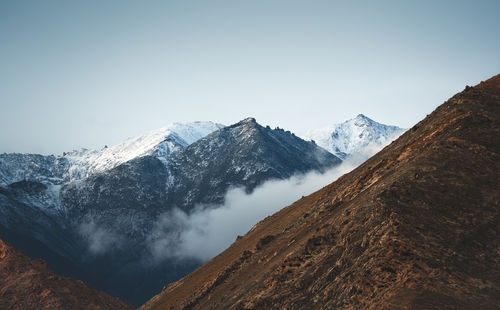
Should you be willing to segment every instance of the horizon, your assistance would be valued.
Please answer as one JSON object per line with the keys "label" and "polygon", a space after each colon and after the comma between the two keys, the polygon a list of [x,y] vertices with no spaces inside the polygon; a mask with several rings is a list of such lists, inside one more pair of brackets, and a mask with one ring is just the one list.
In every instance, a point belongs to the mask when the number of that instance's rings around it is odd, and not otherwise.
{"label": "horizon", "polygon": [[[83,146],[69,150],[65,150],[60,153],[49,152],[43,153],[24,153],[25,154],[37,154],[47,156],[59,156],[65,153],[84,151],[98,151],[106,148],[115,146],[134,139],[166,129],[168,130],[176,125],[187,125],[202,122],[211,122],[217,125],[223,125],[224,127],[228,127],[249,119],[253,119],[257,124],[263,127],[269,126],[268,124],[264,124],[252,116],[248,116],[234,123],[228,124],[224,124],[213,122],[209,120],[199,120],[191,122],[174,122],[161,127],[160,127],[128,137],[114,144],[105,144],[99,147],[94,148],[90,148]],[[362,113],[338,123],[336,123],[320,127],[312,128],[308,130],[300,132],[295,132],[279,126],[272,128],[273,130],[278,129],[287,130],[295,134],[299,138],[308,141],[310,141],[303,136],[315,131],[333,127],[353,120],[361,116],[375,123],[386,126],[394,126],[404,130],[410,129],[392,124],[386,124],[378,122],[372,118]],[[2,152],[1,154],[9,154],[22,153],[20,152]]]}
{"label": "horizon", "polygon": [[17,2],[0,2],[0,68],[0,153],[58,154],[73,149],[97,149],[105,145],[115,145],[127,139],[176,122],[212,121],[226,125],[233,124],[249,116],[256,118],[260,124],[283,128],[298,133],[337,124],[363,114],[382,124],[410,128],[454,94],[500,72],[500,40],[496,34],[500,21],[496,16],[500,3],[493,1],[470,3],[463,1],[421,2],[414,4],[392,2],[355,4],[330,1],[299,2],[279,1],[274,2],[256,1],[250,3],[222,1],[208,3],[111,1],[104,3],[93,1],[83,3],[62,1],[39,2],[35,1]]}

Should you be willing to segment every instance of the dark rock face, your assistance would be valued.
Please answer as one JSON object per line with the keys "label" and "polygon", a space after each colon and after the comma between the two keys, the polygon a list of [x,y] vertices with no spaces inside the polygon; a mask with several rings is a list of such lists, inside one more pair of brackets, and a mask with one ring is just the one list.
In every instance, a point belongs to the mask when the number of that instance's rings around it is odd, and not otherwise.
{"label": "dark rock face", "polygon": [[112,214],[116,211],[122,212],[126,210],[139,212],[146,208],[152,208],[159,209],[164,206],[166,199],[166,184],[169,173],[164,164],[158,158],[151,156],[144,156],[125,163],[105,172],[93,175],[87,178],[69,183],[64,186],[61,192],[62,204],[67,208],[69,213],[74,216],[91,213],[97,215],[108,214],[117,215],[119,214]]}
{"label": "dark rock face", "polygon": [[171,156],[168,165],[174,176],[174,183],[169,193],[168,204],[178,206],[185,210],[189,210],[194,203],[213,204],[223,203],[224,195],[229,187],[243,186],[249,193],[257,186],[267,180],[274,179],[285,179],[297,173],[304,173],[314,170],[322,172],[326,169],[340,163],[340,160],[326,151],[283,130],[271,130],[263,127],[256,123],[255,119],[250,118],[215,132]]}
{"label": "dark rock face", "polygon": [[500,305],[500,195],[498,184],[500,168],[500,75],[474,87],[470,87],[453,97],[390,145],[357,168],[330,185],[282,210],[261,222],[224,252],[178,282],[169,285],[140,309],[499,309]]}
{"label": "dark rock face", "polygon": [[47,186],[39,182],[33,181],[29,181],[23,180],[25,181],[21,181],[10,184],[9,185],[10,188],[18,190],[26,193],[33,194],[38,193],[42,191],[47,189]]}
{"label": "dark rock face", "polygon": [[[283,130],[272,130],[261,126],[253,119],[247,119],[232,126],[223,128],[186,147],[179,144],[177,150],[163,157],[157,155],[139,157],[102,172],[95,173],[85,178],[68,181],[71,172],[64,158],[54,167],[57,157],[30,156],[24,157],[20,154],[0,156],[0,173],[8,180],[18,164],[27,164],[20,173],[28,176],[26,180],[0,187],[1,211],[7,220],[17,223],[0,222],[0,229],[4,230],[8,241],[20,246],[24,251],[24,243],[34,244],[41,243],[40,251],[30,251],[26,254],[47,258],[50,268],[86,281],[93,286],[139,305],[160,289],[166,280],[175,281],[200,265],[199,261],[177,261],[169,258],[160,265],[152,265],[148,260],[149,252],[148,239],[159,216],[175,207],[189,213],[199,204],[212,208],[223,203],[225,194],[230,187],[244,187],[249,193],[258,185],[270,179],[284,179],[296,174],[314,170],[321,171],[340,163],[339,159],[326,151]],[[32,165],[38,167],[34,177],[30,179]],[[97,252],[89,253],[88,248],[93,246]],[[77,266],[72,272],[71,266]]]}

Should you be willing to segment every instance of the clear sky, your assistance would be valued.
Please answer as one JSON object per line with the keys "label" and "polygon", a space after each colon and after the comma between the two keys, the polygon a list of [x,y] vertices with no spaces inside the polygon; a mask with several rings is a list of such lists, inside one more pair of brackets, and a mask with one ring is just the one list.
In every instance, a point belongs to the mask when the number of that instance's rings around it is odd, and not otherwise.
{"label": "clear sky", "polygon": [[225,124],[231,124],[249,116],[255,117],[258,122],[298,132],[343,121],[362,113],[380,122],[410,127],[455,93],[500,72],[500,1],[236,1],[54,1],[0,0],[0,152],[29,152],[56,154],[80,147],[99,148],[177,121],[211,120]]}

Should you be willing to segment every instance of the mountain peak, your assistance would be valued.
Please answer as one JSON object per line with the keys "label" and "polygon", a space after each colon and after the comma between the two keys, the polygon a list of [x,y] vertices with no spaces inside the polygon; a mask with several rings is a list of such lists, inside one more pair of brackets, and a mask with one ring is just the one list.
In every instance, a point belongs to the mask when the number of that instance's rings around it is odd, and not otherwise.
{"label": "mountain peak", "polygon": [[255,124],[256,120],[256,119],[252,117],[248,117],[243,120],[241,121],[244,122],[254,122]]}
{"label": "mountain peak", "polygon": [[359,114],[354,118],[357,120],[362,120],[373,121],[373,120],[363,114]]}
{"label": "mountain peak", "polygon": [[352,171],[325,188],[305,197],[260,222],[225,251],[180,281],[170,284],[140,309],[147,310],[174,308],[181,309],[401,309],[443,308],[459,304],[462,309],[498,309],[500,300],[500,269],[498,247],[500,200],[498,195],[499,145],[497,129],[500,125],[500,90],[491,80],[485,89],[469,88],[448,101],[383,150]]}
{"label": "mountain peak", "polygon": [[257,124],[257,122],[255,118],[251,117],[248,117],[244,119],[239,122],[239,124]]}
{"label": "mountain peak", "polygon": [[238,127],[245,128],[255,128],[261,125],[259,124],[258,124],[255,118],[252,117],[248,117],[234,124],[229,126],[229,128],[240,128]]}
{"label": "mountain peak", "polygon": [[346,123],[351,122],[353,122],[355,126],[361,127],[364,126],[370,125],[376,123],[374,124],[379,124],[366,116],[362,114],[358,114],[354,119],[347,121],[346,122]]}
{"label": "mountain peak", "polygon": [[344,159],[348,156],[362,152],[366,152],[367,147],[372,145],[380,147],[385,145],[404,131],[404,129],[394,126],[385,125],[377,122],[362,114],[358,114],[355,118],[346,121],[342,123],[323,128],[318,129],[305,133],[302,137],[307,140],[313,140],[320,146],[329,151],[338,157]]}

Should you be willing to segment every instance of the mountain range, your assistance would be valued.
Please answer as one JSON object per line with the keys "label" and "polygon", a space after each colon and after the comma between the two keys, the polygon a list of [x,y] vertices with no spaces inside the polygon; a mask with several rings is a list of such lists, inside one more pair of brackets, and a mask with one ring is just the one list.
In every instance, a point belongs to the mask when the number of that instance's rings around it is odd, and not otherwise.
{"label": "mountain range", "polygon": [[[158,262],[152,258],[150,242],[155,233],[155,224],[172,210],[179,210],[188,215],[196,209],[217,208],[223,204],[228,189],[238,187],[249,193],[268,180],[285,179],[312,171],[323,172],[340,164],[343,160],[312,142],[303,140],[289,131],[261,126],[251,117],[230,126],[225,126],[211,122],[177,123],[115,145],[97,150],[75,150],[58,156],[30,154],[0,154],[0,236],[30,256],[45,259],[51,268],[61,274],[83,280],[95,287],[138,305],[145,301],[167,281],[174,281],[201,265],[200,260],[187,258],[182,260],[168,258]],[[356,134],[355,141],[343,141],[338,144],[356,145],[344,151],[342,159],[351,154],[362,153],[363,146],[376,145],[380,148],[385,141],[383,126],[373,121],[365,122],[356,121],[359,117],[345,123]],[[167,233],[177,234],[175,225],[164,228]],[[341,139],[350,139],[355,136],[343,135]],[[371,134],[360,134],[368,130]]]}
{"label": "mountain range", "polygon": [[169,285],[139,309],[347,309],[500,309],[500,193],[499,189],[500,159],[500,74],[454,96],[393,142],[361,165],[329,185],[283,209],[258,223],[245,235],[238,239],[226,250],[184,278]]}
{"label": "mountain range", "polygon": [[[0,307],[8,309],[132,309],[132,305],[91,288],[81,281],[54,274],[50,269],[99,285],[138,304],[145,296],[158,288],[158,283],[167,284],[160,293],[149,300],[141,309],[494,309],[500,308],[500,225],[500,197],[498,189],[500,170],[500,74],[454,96],[374,156],[329,185],[260,221],[224,251],[197,269],[199,261],[164,260],[159,264],[152,264],[147,247],[143,243],[157,217],[176,221],[165,214],[194,214],[202,210],[222,210],[220,192],[229,192],[233,183],[246,193],[257,192],[264,181],[290,177],[294,169],[299,173],[326,170],[341,164],[342,160],[311,142],[307,142],[286,131],[260,126],[252,117],[229,127],[222,127],[188,145],[180,144],[167,155],[160,155],[154,146],[137,156],[101,171],[89,169],[71,179],[65,156],[45,156],[29,154],[2,154],[2,180],[8,180],[0,186]],[[168,199],[170,190],[192,198],[156,205]],[[44,257],[48,262],[27,257],[8,243],[33,256]],[[166,230],[176,230],[175,222],[167,221]],[[176,187],[181,181],[196,185]],[[345,159],[356,157],[355,153],[345,153]],[[210,189],[190,191],[199,185]],[[18,162],[29,165],[14,170]],[[225,178],[219,173],[228,173],[232,178]],[[190,275],[171,283],[190,271]],[[361,149],[360,154],[374,152]],[[179,172],[186,166],[187,173]]]}

